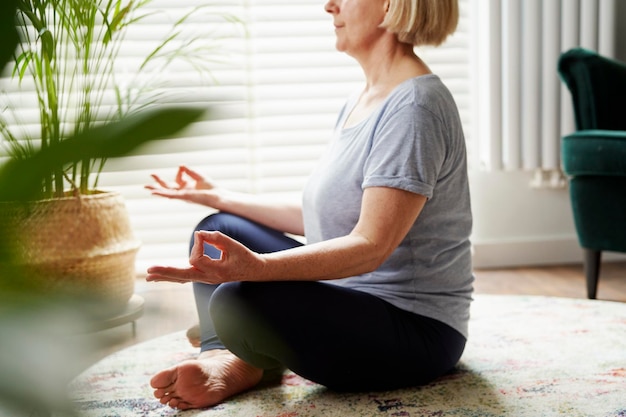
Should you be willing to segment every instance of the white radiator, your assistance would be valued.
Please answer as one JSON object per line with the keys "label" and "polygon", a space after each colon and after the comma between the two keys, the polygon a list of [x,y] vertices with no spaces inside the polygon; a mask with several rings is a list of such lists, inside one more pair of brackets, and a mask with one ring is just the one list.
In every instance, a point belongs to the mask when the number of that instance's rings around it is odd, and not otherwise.
{"label": "white radiator", "polygon": [[573,112],[570,95],[558,77],[557,64],[560,53],[575,46],[581,46],[613,58],[615,46],[615,0],[473,0],[472,13],[476,48],[474,71],[476,94],[473,137],[476,143],[474,164],[486,170],[523,170],[536,172],[536,186],[561,186],[559,146],[561,136],[574,130]]}

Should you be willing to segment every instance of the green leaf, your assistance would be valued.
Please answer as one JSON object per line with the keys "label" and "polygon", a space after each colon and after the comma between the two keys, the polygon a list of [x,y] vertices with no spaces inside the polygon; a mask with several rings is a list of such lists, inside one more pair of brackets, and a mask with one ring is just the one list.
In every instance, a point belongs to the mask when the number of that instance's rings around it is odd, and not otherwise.
{"label": "green leaf", "polygon": [[18,80],[23,80],[25,74],[32,60],[32,55],[33,55],[31,51],[23,51],[19,56],[15,57],[15,64],[14,69],[12,75],[13,77],[18,76]]}
{"label": "green leaf", "polygon": [[13,60],[13,56],[18,44],[19,39],[14,20],[16,14],[17,0],[2,0],[0,3],[0,39],[3,39],[0,43],[0,72],[5,68],[7,64]]}
{"label": "green leaf", "polygon": [[48,28],[44,28],[38,33],[41,39],[42,51],[44,52],[44,56],[49,60],[55,59],[56,54],[55,47],[55,43],[53,35]]}
{"label": "green leaf", "polygon": [[118,13],[116,13],[112,21],[108,26],[103,42],[106,44],[112,39],[114,34],[120,27],[123,20],[130,12],[132,7],[132,3],[131,3],[125,7]]}
{"label": "green leaf", "polygon": [[127,117],[121,121],[99,126],[40,150],[30,158],[8,161],[4,166],[0,167],[0,201],[27,201],[38,197],[42,180],[60,166],[87,158],[93,159],[119,157],[126,154],[140,145],[152,140],[170,136],[197,120],[206,111],[192,108],[171,108],[143,112]]}

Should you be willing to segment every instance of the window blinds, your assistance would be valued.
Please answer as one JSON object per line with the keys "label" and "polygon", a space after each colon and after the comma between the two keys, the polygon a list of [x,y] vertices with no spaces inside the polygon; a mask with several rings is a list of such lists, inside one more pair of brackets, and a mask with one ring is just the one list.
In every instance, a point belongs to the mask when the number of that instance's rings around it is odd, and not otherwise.
{"label": "window blinds", "polygon": [[[363,76],[356,62],[335,50],[335,38],[331,17],[325,13],[323,0],[210,0],[208,7],[196,10],[183,28],[195,37],[199,34],[210,44],[197,46],[214,50],[204,58],[211,71],[210,77],[202,76],[185,62],[176,62],[165,71],[148,72],[144,77],[155,77],[160,98],[168,103],[201,105],[207,108],[207,116],[175,137],[160,140],[144,146],[128,156],[108,161],[100,177],[100,188],[120,191],[126,199],[136,236],[143,244],[137,259],[138,272],[153,263],[186,265],[189,236],[194,225],[210,212],[207,208],[152,196],[142,186],[150,181],[151,172],[172,180],[179,164],[185,164],[213,179],[222,186],[241,191],[297,198],[310,172],[330,137],[337,114],[346,97],[362,84]],[[457,33],[439,48],[424,48],[418,52],[450,88],[459,106],[466,133],[470,132],[470,44],[468,10],[469,0],[460,0],[461,18]],[[146,7],[156,12],[140,22],[128,34],[122,57],[117,64],[131,88],[136,79],[132,72],[147,50],[167,34],[172,22],[204,4],[207,0],[154,0]],[[223,18],[224,13],[242,20],[243,25],[227,23]]]}

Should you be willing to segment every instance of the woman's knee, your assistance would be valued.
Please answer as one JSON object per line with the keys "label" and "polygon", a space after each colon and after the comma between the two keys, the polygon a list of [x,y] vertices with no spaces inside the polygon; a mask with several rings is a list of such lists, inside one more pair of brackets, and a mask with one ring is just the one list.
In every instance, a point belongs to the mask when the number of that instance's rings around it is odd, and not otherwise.
{"label": "woman's knee", "polygon": [[213,293],[209,305],[209,311],[213,317],[221,317],[225,314],[227,309],[231,309],[235,304],[230,301],[237,299],[238,288],[240,284],[239,282],[231,282],[220,284]]}
{"label": "woman's knee", "polygon": [[253,365],[266,369],[271,369],[279,366],[279,362],[274,354],[278,349],[276,344],[279,339],[272,331],[266,317],[259,308],[259,298],[255,291],[256,283],[241,282],[222,283],[214,292],[209,305],[209,310],[217,335],[226,348]]}
{"label": "woman's knee", "polygon": [[227,282],[219,285],[213,293],[209,305],[209,311],[216,325],[220,322],[220,327],[226,330],[232,327],[235,322],[237,326],[246,326],[257,312],[257,305],[258,291],[254,289],[260,286],[249,282]]}
{"label": "woman's knee", "polygon": [[250,303],[246,294],[246,283],[240,282],[230,282],[219,285],[215,290],[210,300],[209,307],[209,312],[213,321],[216,331],[222,340],[228,341],[238,334],[245,333],[253,316]]}
{"label": "woman's knee", "polygon": [[198,223],[194,229],[194,231],[217,231],[226,232],[232,226],[233,222],[237,222],[238,216],[229,213],[217,212],[211,214],[207,216]]}

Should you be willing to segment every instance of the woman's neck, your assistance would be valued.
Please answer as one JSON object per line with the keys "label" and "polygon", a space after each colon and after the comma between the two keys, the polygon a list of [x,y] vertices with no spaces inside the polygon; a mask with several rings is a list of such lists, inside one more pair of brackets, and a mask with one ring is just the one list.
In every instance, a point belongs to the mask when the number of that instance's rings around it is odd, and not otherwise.
{"label": "woman's neck", "polygon": [[357,102],[345,122],[344,127],[354,126],[367,117],[377,108],[398,85],[411,78],[432,73],[430,69],[415,53],[412,45],[401,43],[393,35],[380,41],[361,56],[355,57],[361,66],[365,76],[366,84]]}
{"label": "woman's neck", "polygon": [[365,75],[366,85],[364,91],[364,95],[371,95],[372,97],[385,96],[397,86],[408,79],[423,75],[430,74],[431,70],[415,53],[412,45],[398,42],[397,40],[389,43],[386,47],[373,48],[366,56],[357,59]]}

